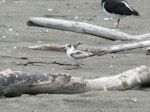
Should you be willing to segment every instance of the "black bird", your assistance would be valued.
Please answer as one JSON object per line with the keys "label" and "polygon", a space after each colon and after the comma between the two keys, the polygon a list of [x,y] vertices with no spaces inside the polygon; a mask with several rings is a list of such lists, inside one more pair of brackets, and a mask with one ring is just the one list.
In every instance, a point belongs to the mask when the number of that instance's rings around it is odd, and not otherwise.
{"label": "black bird", "polygon": [[116,29],[117,28],[118,28],[121,16],[122,17],[123,17],[131,15],[140,16],[139,13],[130,6],[127,1],[123,0],[102,0],[101,5],[104,12],[113,17],[118,18],[117,23]]}

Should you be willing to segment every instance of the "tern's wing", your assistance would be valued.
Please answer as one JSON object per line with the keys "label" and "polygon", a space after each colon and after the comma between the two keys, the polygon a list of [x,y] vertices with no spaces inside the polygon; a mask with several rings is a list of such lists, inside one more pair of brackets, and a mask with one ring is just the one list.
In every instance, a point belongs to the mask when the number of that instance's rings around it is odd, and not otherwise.
{"label": "tern's wing", "polygon": [[73,58],[78,59],[83,59],[89,57],[94,56],[93,53],[84,51],[77,50],[76,52],[70,54]]}

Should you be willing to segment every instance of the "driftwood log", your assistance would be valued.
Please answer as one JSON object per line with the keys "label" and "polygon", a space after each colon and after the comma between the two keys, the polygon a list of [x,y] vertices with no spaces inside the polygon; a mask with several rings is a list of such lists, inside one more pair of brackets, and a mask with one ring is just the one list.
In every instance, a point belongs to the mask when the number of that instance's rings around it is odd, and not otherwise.
{"label": "driftwood log", "polygon": [[23,94],[38,94],[42,93],[55,94],[72,94],[81,93],[89,91],[106,91],[106,90],[110,91],[117,90],[115,91],[127,90],[132,89],[138,86],[146,85],[150,85],[150,68],[149,68],[145,66],[141,66],[124,72],[122,74],[116,75],[109,77],[105,77],[94,79],[84,79],[80,77],[74,77],[66,73],[38,74],[34,74],[26,73],[15,71],[7,70],[0,72],[0,96],[4,96],[11,97],[20,96]]}
{"label": "driftwood log", "polygon": [[87,23],[79,22],[70,21],[58,19],[49,18],[39,17],[31,17],[27,23],[30,26],[40,26],[44,27],[57,29],[71,31],[80,33],[84,33],[97,36],[100,37],[106,38],[112,40],[145,40],[150,39],[150,33],[138,35],[131,35],[123,32],[117,31],[113,29],[110,29],[99,26],[93,25]]}

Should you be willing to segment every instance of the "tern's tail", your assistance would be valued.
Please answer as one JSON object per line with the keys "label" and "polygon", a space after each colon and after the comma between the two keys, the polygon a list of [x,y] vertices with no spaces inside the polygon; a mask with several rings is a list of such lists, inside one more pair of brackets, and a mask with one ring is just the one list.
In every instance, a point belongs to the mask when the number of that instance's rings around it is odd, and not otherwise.
{"label": "tern's tail", "polygon": [[97,55],[98,56],[103,55],[107,53],[107,50],[103,49],[99,49],[101,50],[95,50],[91,51],[95,57]]}

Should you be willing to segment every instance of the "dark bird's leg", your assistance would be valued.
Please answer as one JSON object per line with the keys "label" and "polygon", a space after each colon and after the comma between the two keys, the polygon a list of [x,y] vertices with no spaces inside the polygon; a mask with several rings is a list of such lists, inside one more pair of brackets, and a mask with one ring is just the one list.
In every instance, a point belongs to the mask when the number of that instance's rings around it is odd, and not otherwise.
{"label": "dark bird's leg", "polygon": [[120,18],[118,18],[116,28],[118,28],[120,20]]}

